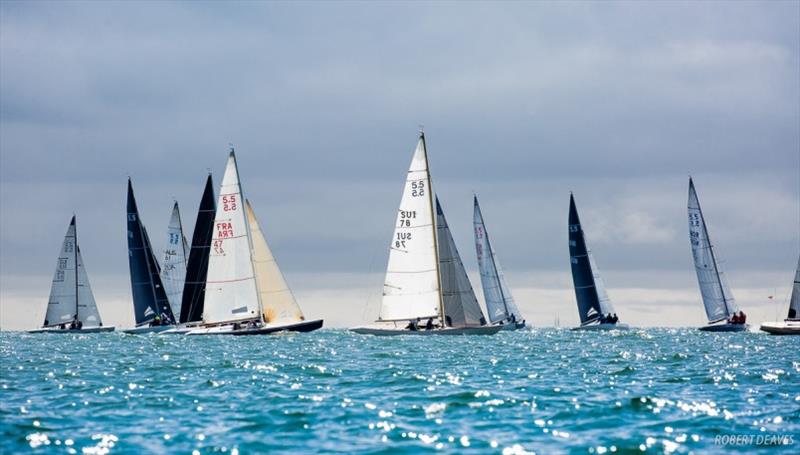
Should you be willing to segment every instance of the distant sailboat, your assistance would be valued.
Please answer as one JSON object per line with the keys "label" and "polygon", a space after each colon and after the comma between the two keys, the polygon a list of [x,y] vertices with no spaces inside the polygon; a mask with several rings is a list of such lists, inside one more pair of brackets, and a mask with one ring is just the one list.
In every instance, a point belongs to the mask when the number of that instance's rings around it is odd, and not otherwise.
{"label": "distant sailboat", "polygon": [[355,333],[376,335],[491,334],[498,332],[502,327],[487,325],[470,284],[438,200],[434,215],[433,196],[424,135],[420,133],[419,140],[408,172],[392,238],[379,318],[376,325],[351,329]]}
{"label": "distant sailboat", "polygon": [[711,243],[707,228],[693,182],[690,177],[689,183],[688,204],[688,217],[690,241],[697,277],[709,324],[699,329],[705,331],[747,331],[748,325],[744,323],[731,323],[733,316],[739,313],[739,309],[733,297],[724,275],[720,269],[714,247]]}
{"label": "distant sailboat", "polygon": [[63,241],[51,287],[47,310],[43,326],[39,329],[30,331],[30,333],[84,333],[107,332],[113,331],[115,327],[104,327],[92,292],[77,241],[76,218],[73,216]]}
{"label": "distant sailboat", "polygon": [[770,322],[765,322],[761,324],[760,330],[777,335],[800,335],[800,260],[799,258],[794,280],[787,317],[784,321]]}
{"label": "distant sailboat", "polygon": [[179,323],[186,324],[202,321],[209,257],[214,230],[214,220],[216,212],[216,203],[213,188],[212,177],[209,173],[200,203],[192,238],[192,242],[187,265],[186,279],[182,295],[182,302]]}
{"label": "distant sailboat", "polygon": [[586,243],[573,195],[570,193],[570,203],[568,225],[569,248],[572,274],[581,325],[572,330],[592,330],[629,329],[628,325],[619,323],[615,311],[606,291],[604,282],[599,273],[593,256]]}
{"label": "distant sailboat", "polygon": [[234,150],[231,150],[221,186],[214,223],[214,230],[209,258],[202,326],[187,332],[187,335],[202,335],[221,334],[244,335],[266,334],[282,331],[308,332],[322,327],[323,320],[306,321],[287,285],[271,253],[250,205],[243,197]]}
{"label": "distant sailboat", "polygon": [[171,217],[167,232],[167,238],[163,253],[163,258],[161,270],[161,279],[165,289],[172,311],[173,315],[181,315],[182,296],[185,284],[187,265],[187,253],[189,249],[185,238],[183,232],[178,202],[176,201],[173,206]]}
{"label": "distant sailboat", "polygon": [[525,327],[525,321],[515,303],[506,282],[487,232],[478,201],[477,196],[474,196],[474,213],[473,220],[476,250],[485,302],[490,323],[503,325],[504,330],[513,330]]}
{"label": "distant sailboat", "polygon": [[126,333],[137,334],[165,331],[173,327],[176,322],[164,287],[161,278],[160,267],[153,252],[150,240],[145,227],[141,221],[130,178],[129,177],[127,195],[127,229],[129,266],[136,328],[122,330]]}

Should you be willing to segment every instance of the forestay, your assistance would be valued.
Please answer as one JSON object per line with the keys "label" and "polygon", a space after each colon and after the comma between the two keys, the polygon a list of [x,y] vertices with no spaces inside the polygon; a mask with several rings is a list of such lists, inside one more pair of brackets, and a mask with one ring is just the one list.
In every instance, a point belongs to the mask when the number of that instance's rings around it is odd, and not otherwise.
{"label": "forestay", "polygon": [[485,325],[486,321],[483,315],[464,267],[437,196],[436,203],[436,223],[438,234],[438,246],[441,281],[441,288],[446,326],[455,327],[476,326]]}
{"label": "forestay", "polygon": [[185,283],[186,273],[186,254],[188,247],[183,233],[179,207],[176,201],[173,207],[170,221],[167,232],[167,236],[165,246],[163,253],[163,261],[161,265],[161,278],[168,299],[174,315],[180,315],[181,311],[182,295]]}
{"label": "forestay", "polygon": [[690,177],[688,199],[688,215],[689,233],[695,268],[702,297],[709,322],[713,323],[726,319],[738,310],[733,296],[716,259],[715,251],[710,241],[708,231],[692,179]]}
{"label": "forestay", "polygon": [[302,312],[286,282],[284,277],[269,247],[248,199],[246,203],[246,213],[252,237],[253,251],[253,263],[258,291],[260,295],[261,311],[264,322],[269,323],[281,322],[292,323],[304,320]]}
{"label": "forestay", "polygon": [[605,289],[604,282],[600,276],[593,256],[587,246],[574,199],[573,195],[570,195],[570,204],[568,222],[568,233],[572,275],[581,324],[585,325],[599,319],[601,315],[615,314],[615,312]]}
{"label": "forestay", "polygon": [[439,276],[432,205],[432,192],[424,135],[421,134],[408,172],[391,242],[379,319],[387,321],[435,317],[439,316],[441,304],[439,288]]}
{"label": "forestay", "polygon": [[180,318],[181,323],[200,321],[203,313],[207,273],[208,269],[209,253],[214,230],[214,221],[216,210],[216,205],[213,188],[212,176],[208,174],[203,194],[201,199],[192,237],[192,243],[187,264],[186,280],[182,295]]}
{"label": "forestay", "polygon": [[517,320],[522,320],[521,314],[515,304],[513,298],[507,285],[495,251],[491,245],[477,197],[474,197],[474,210],[473,223],[475,239],[475,244],[482,286],[489,319],[492,324],[507,319],[513,314]]}
{"label": "forestay", "polygon": [[249,226],[246,219],[235,154],[231,150],[221,186],[214,223],[214,230],[209,260],[203,318],[204,324],[214,324],[260,318],[259,298],[253,266]]}

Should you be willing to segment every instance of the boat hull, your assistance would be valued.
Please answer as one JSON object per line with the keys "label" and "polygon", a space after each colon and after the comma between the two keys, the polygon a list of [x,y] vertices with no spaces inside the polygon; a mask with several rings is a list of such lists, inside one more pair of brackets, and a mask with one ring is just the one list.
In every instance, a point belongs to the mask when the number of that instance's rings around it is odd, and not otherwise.
{"label": "boat hull", "polygon": [[164,325],[160,326],[145,326],[122,330],[123,333],[139,335],[143,334],[158,333],[164,332],[175,328],[175,325]]}
{"label": "boat hull", "polygon": [[111,332],[115,330],[115,327],[111,326],[112,327],[92,327],[77,329],[70,329],[48,328],[42,328],[29,331],[27,332],[32,334],[39,333],[57,333],[61,334],[92,333],[98,333]]}
{"label": "boat hull", "polygon": [[785,321],[765,322],[760,325],[760,330],[775,335],[800,335],[800,321],[790,321]]}
{"label": "boat hull", "polygon": [[621,330],[629,330],[630,328],[628,324],[620,323],[602,323],[600,324],[594,324],[572,328],[571,330],[576,331],[598,331]]}
{"label": "boat hull", "polygon": [[501,327],[501,331],[512,331],[522,329],[526,327],[526,322],[524,321],[520,321],[518,322],[507,324],[501,324],[503,325],[497,324]]}
{"label": "boat hull", "polygon": [[735,324],[725,323],[723,324],[710,324],[699,328],[698,330],[702,331],[713,332],[736,332],[747,331],[749,328],[749,324]]}
{"label": "boat hull", "polygon": [[359,327],[350,329],[351,332],[368,335],[383,336],[418,335],[428,336],[437,335],[492,335],[498,333],[504,326],[493,325],[491,326],[470,327],[456,328],[450,328],[412,331],[407,329],[395,328],[369,327]]}
{"label": "boat hull", "polygon": [[232,335],[236,336],[257,335],[266,335],[281,332],[310,332],[318,329],[323,326],[323,320],[303,321],[298,323],[275,325],[267,325],[256,328],[242,328],[235,331],[231,325],[204,328],[204,327],[194,328],[184,332],[187,336],[214,335]]}

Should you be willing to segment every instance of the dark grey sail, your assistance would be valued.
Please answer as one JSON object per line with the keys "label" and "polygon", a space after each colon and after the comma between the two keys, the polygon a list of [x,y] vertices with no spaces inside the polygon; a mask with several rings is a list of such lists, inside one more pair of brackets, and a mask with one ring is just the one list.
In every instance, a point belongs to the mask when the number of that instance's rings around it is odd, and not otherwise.
{"label": "dark grey sail", "polygon": [[210,248],[213,235],[214,221],[216,210],[216,202],[213,187],[212,177],[209,173],[201,200],[193,233],[191,248],[187,265],[186,279],[183,292],[180,319],[181,323],[193,322],[202,320]]}
{"label": "dark grey sail", "polygon": [[437,196],[436,201],[436,218],[441,284],[441,291],[446,325],[452,327],[480,326],[487,324],[485,320],[464,267]]}
{"label": "dark grey sail", "polygon": [[605,291],[605,287],[598,275],[591,253],[587,247],[574,199],[571,193],[568,223],[568,233],[572,275],[581,324],[585,325],[598,320],[603,316],[615,313]]}
{"label": "dark grey sail", "polygon": [[175,319],[173,314],[160,277],[160,268],[153,253],[149,237],[144,226],[141,222],[131,183],[130,177],[128,183],[127,206],[127,225],[129,264],[136,325],[140,326],[151,322],[158,315],[162,325],[175,324]]}

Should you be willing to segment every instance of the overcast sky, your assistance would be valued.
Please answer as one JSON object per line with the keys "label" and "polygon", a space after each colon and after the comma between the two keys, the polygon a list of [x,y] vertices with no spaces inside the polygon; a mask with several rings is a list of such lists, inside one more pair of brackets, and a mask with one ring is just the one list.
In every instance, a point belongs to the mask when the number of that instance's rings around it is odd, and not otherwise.
{"label": "overcast sky", "polygon": [[[699,325],[705,321],[688,243],[686,212],[688,173],[693,175],[713,239],[738,301],[755,323],[782,315],[800,249],[800,2],[695,2],[447,3],[21,2],[0,2],[0,327],[23,330],[41,325],[59,249],[71,215],[77,213],[79,242],[101,312],[107,324],[133,325],[125,226],[126,178],[132,177],[142,217],[157,249],[163,246],[173,198],[179,201],[189,236],[208,169],[220,181],[230,141],[236,146],[245,195],[251,200],[275,254],[306,315],[343,328],[376,318],[395,214],[420,124],[426,128],[433,180],[478,295],[482,299],[472,237],[472,191],[478,193],[490,235],[520,307],[534,325],[573,324],[578,320],[569,266],[567,231],[568,193],[573,190],[587,237],[621,319],[634,325]],[[766,303],[775,292],[779,305]]]}

